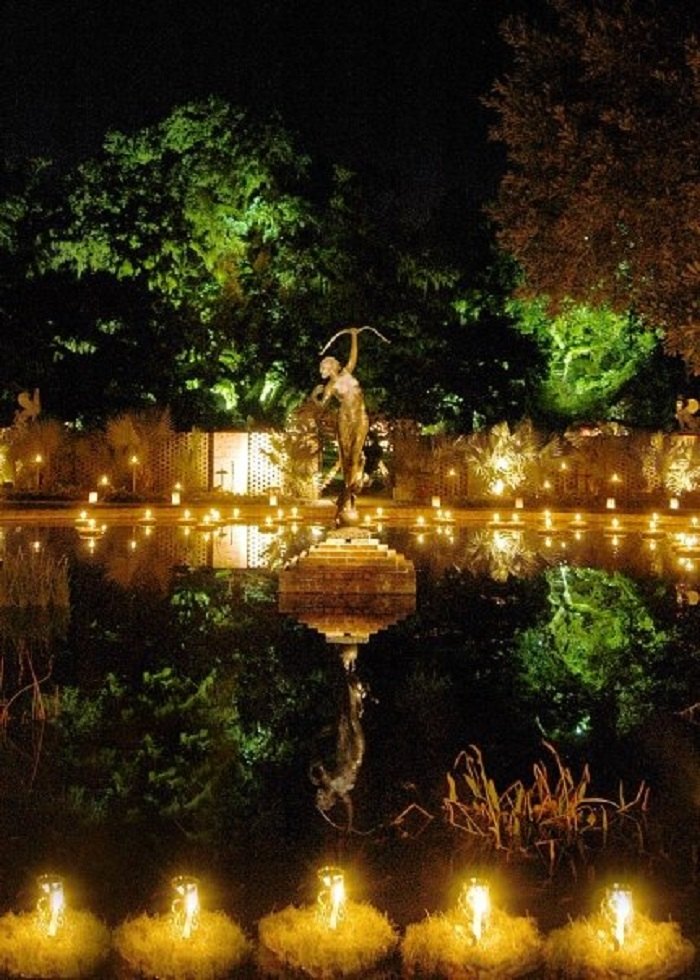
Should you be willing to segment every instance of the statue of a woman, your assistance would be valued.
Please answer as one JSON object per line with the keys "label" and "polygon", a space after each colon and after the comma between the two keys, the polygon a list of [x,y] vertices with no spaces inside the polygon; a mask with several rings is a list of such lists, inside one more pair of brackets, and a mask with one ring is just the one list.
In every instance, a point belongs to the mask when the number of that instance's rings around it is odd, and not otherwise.
{"label": "statue of a woman", "polygon": [[364,454],[363,449],[369,426],[362,389],[353,374],[357,361],[358,351],[358,334],[367,327],[351,327],[337,333],[323,350],[322,354],[341,333],[349,333],[351,337],[351,349],[347,363],[343,368],[335,357],[328,356],[323,358],[320,364],[320,373],[325,382],[314,390],[313,397],[322,408],[334,397],[339,404],[337,417],[336,430],[343,481],[343,487],[336,503],[336,524],[341,527],[356,524],[355,496],[361,490],[364,474]]}

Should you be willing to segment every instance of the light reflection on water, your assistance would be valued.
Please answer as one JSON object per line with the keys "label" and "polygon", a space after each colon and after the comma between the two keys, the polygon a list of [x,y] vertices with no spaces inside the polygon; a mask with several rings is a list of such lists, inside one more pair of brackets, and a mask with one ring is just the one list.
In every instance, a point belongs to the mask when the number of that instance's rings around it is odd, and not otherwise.
{"label": "light reflection on water", "polygon": [[[621,571],[635,577],[654,576],[675,584],[680,598],[695,602],[700,558],[700,542],[687,534],[668,533],[651,535],[639,530],[564,527],[549,529],[493,527],[486,522],[483,526],[406,528],[387,526],[373,533],[404,554],[418,567],[436,576],[455,568],[499,582],[532,577],[554,563]],[[55,553],[102,565],[109,579],[126,587],[146,570],[166,588],[172,568],[259,569],[274,571],[322,538],[326,530],[317,525],[264,525],[225,524],[206,533],[193,527],[168,525],[148,526],[137,523],[130,527],[113,526],[96,533],[82,535],[71,527],[0,526],[0,560],[5,550],[30,552],[49,547]]]}

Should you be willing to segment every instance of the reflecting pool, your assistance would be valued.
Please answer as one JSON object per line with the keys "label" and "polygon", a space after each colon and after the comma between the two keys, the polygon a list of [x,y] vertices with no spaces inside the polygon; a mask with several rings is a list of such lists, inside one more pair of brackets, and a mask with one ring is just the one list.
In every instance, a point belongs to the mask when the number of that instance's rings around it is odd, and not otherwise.
{"label": "reflecting pool", "polygon": [[[136,521],[133,526],[47,527],[8,525],[0,529],[1,748],[0,831],[4,840],[0,893],[3,908],[11,907],[46,866],[75,877],[91,906],[112,922],[149,904],[183,867],[209,882],[215,898],[249,922],[297,896],[318,860],[350,859],[365,873],[365,889],[385,894],[399,922],[438,901],[449,868],[465,852],[491,862],[496,856],[449,824],[446,805],[455,759],[466,750],[499,787],[531,778],[535,762],[557,758],[577,773],[589,762],[592,795],[635,794],[642,779],[651,787],[652,828],[635,821],[621,848],[627,862],[654,860],[687,869],[697,857],[700,798],[700,630],[699,545],[690,526],[682,536],[618,523],[592,528],[572,519],[527,526],[487,519],[477,525],[375,526],[372,535],[414,564],[417,582],[415,607],[388,608],[350,652],[301,617],[279,612],[279,569],[324,538],[324,528],[291,523],[197,527]],[[588,854],[566,856],[592,868],[606,860],[593,842]],[[551,871],[534,850],[527,860],[545,876]]]}

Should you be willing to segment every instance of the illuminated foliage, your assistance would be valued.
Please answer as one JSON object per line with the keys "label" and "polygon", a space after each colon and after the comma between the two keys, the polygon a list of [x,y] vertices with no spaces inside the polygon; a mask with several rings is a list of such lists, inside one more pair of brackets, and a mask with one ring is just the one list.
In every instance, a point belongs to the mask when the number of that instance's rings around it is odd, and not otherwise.
{"label": "illuminated foliage", "polygon": [[595,308],[604,305],[622,313],[631,309],[650,327],[664,327],[668,351],[680,354],[694,371],[700,370],[698,241],[700,116],[698,110],[700,52],[689,6],[674,2],[615,0],[549,0],[545,26],[514,18],[505,25],[504,36],[513,53],[513,69],[495,84],[489,103],[499,118],[492,135],[506,144],[509,165],[492,212],[500,227],[499,242],[518,262],[526,274],[525,289],[532,295],[549,295],[555,310],[567,297]]}
{"label": "illuminated foliage", "polygon": [[669,631],[657,627],[637,587],[624,575],[595,569],[560,566],[546,571],[549,612],[541,624],[523,630],[516,641],[516,651],[522,667],[524,682],[537,699],[539,719],[545,730],[553,734],[584,735],[591,729],[599,736],[613,732],[624,733],[636,726],[666,699],[672,699],[673,687],[661,674],[670,637]]}
{"label": "illuminated foliage", "polygon": [[498,496],[507,491],[515,491],[521,488],[534,477],[537,468],[543,460],[556,452],[558,445],[558,439],[547,440],[547,436],[536,431],[529,419],[520,422],[511,429],[506,421],[472,434],[466,442],[466,456],[476,478],[474,492]]}
{"label": "illuminated foliage", "polygon": [[[276,591],[272,578],[250,574],[232,582],[229,575],[203,571],[180,575],[169,592],[122,589],[108,582],[86,580],[82,588],[95,589],[103,612],[101,624],[76,622],[90,676],[60,689],[60,712],[54,722],[60,747],[60,767],[70,807],[85,819],[149,821],[155,833],[160,821],[173,822],[191,836],[211,836],[265,796],[267,780],[276,781],[293,769],[300,780],[307,760],[297,758],[301,730],[324,700],[318,695],[323,679],[307,669],[314,658],[313,644],[285,625],[276,613]],[[93,673],[87,664],[91,649],[101,650],[100,668]],[[276,615],[263,615],[269,607]]]}
{"label": "illuminated foliage", "polygon": [[606,307],[594,309],[565,300],[557,314],[548,312],[546,300],[541,299],[515,300],[510,305],[510,311],[515,317],[515,327],[522,333],[533,337],[545,356],[547,368],[539,388],[540,407],[546,412],[565,418],[606,417],[620,392],[650,358],[659,341],[654,333],[645,329],[628,313],[619,314]]}

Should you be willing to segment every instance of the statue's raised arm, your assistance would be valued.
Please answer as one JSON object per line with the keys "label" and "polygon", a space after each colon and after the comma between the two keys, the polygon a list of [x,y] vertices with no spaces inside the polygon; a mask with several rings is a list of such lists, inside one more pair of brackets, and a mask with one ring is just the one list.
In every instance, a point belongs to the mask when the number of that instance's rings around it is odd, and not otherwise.
{"label": "statue's raised arm", "polygon": [[345,328],[337,332],[321,351],[322,356],[342,334],[350,334],[351,346],[347,364],[342,368],[337,358],[330,356],[323,357],[320,366],[320,373],[326,384],[315,389],[314,395],[321,406],[325,406],[333,396],[339,403],[337,422],[337,439],[344,484],[337,501],[336,524],[346,526],[357,524],[357,514],[355,508],[355,496],[361,489],[364,476],[364,456],[363,449],[369,426],[362,390],[353,373],[358,360],[358,337],[361,332],[369,330],[378,335],[383,341],[388,342],[375,328],[365,326]]}

